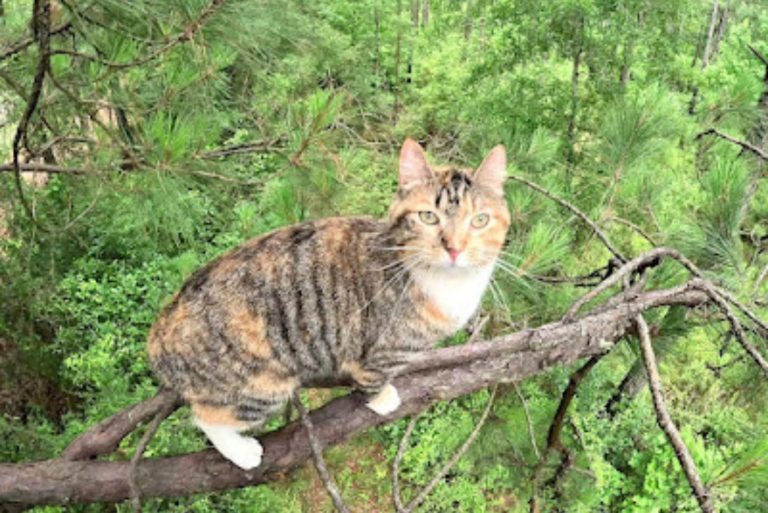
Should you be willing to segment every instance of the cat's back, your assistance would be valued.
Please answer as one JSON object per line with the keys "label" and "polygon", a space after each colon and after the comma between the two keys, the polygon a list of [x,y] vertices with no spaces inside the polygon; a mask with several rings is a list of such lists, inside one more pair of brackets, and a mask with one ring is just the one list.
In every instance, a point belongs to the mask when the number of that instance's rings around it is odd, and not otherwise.
{"label": "cat's back", "polygon": [[[150,358],[161,375],[170,373],[157,368],[162,357],[188,356],[182,360],[199,360],[226,359],[247,350],[255,358],[269,359],[275,356],[274,346],[284,345],[288,355],[294,342],[303,338],[334,340],[335,333],[323,333],[339,324],[338,317],[344,315],[345,298],[358,291],[363,294],[371,285],[366,279],[368,269],[381,266],[380,262],[373,263],[369,259],[387,257],[387,253],[371,252],[370,247],[377,245],[387,226],[374,219],[359,217],[336,217],[307,222],[279,229],[252,239],[207,264],[190,276],[174,299],[164,309],[149,334],[148,347]],[[293,362],[286,359],[284,364],[293,366]]]}

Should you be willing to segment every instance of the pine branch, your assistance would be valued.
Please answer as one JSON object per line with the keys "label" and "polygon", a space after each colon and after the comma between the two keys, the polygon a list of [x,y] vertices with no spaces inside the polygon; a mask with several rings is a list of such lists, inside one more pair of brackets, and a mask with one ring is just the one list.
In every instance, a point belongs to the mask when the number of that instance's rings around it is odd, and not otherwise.
{"label": "pine branch", "polygon": [[[16,54],[17,54],[35,44],[37,40],[33,37],[26,37],[8,46],[0,52],[0,62]],[[69,30],[72,26],[72,22],[67,22],[51,29],[49,33],[51,36],[58,35]]]}
{"label": "pine branch", "polygon": [[[558,451],[561,455],[561,467],[571,460],[569,452],[562,442],[561,436],[566,414],[580,384],[605,353],[601,353],[592,357],[582,366],[570,376],[568,384],[562,394],[558,407],[549,427],[546,447],[541,455],[534,471],[533,480],[534,493],[532,495],[530,503],[530,512],[539,511],[537,494],[538,483],[552,451]],[[565,467],[556,472],[553,479],[564,472]]]}
{"label": "pine branch", "polygon": [[53,51],[52,54],[66,55],[91,61],[99,64],[111,69],[125,69],[146,64],[156,59],[178,45],[192,40],[196,34],[200,31],[206,21],[224,4],[225,0],[212,0],[210,4],[204,9],[198,17],[181,32],[170,40],[167,43],[144,56],[128,62],[115,62],[109,61],[98,56],[76,51],[60,48]]}

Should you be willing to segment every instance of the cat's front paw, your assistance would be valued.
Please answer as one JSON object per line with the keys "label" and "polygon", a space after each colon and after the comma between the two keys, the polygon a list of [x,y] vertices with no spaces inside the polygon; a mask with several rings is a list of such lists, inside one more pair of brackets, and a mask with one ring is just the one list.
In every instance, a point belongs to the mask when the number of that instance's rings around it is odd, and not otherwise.
{"label": "cat's front paw", "polygon": [[402,403],[396,388],[391,384],[386,384],[380,391],[369,400],[366,406],[378,414],[384,416],[388,415],[396,410]]}

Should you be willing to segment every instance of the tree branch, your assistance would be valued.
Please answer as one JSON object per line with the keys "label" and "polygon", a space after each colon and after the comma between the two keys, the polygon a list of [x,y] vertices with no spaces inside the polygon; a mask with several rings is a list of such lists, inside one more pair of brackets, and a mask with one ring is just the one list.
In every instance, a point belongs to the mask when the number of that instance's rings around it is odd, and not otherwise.
{"label": "tree branch", "polygon": [[651,392],[658,423],[672,446],[678,460],[684,471],[701,509],[704,513],[715,513],[712,505],[708,490],[704,487],[695,464],[683,440],[666,407],[662,386],[650,338],[649,329],[641,313],[636,319],[642,355],[648,377],[648,381]]}
{"label": "tree branch", "polygon": [[696,140],[706,135],[714,135],[727,141],[740,146],[743,150],[751,152],[768,163],[768,153],[765,151],[745,141],[740,140],[734,137],[724,133],[714,128],[710,128],[696,136]]}
{"label": "tree branch", "polygon": [[[477,391],[499,382],[518,381],[551,368],[603,353],[631,327],[634,317],[650,308],[669,305],[696,306],[708,301],[708,295],[694,285],[688,283],[674,288],[642,293],[570,323],[556,322],[504,336],[491,341],[431,350],[419,355],[402,376],[395,380],[403,403],[397,411],[386,417],[378,416],[364,406],[365,398],[356,392],[337,399],[310,414],[318,440],[325,446],[336,445],[364,430],[423,410],[437,401],[451,399]],[[129,484],[130,461],[74,461],[73,456],[83,458],[105,453],[112,448],[140,422],[149,419],[175,396],[164,390],[154,398],[119,413],[81,436],[65,453],[70,457],[28,463],[0,464],[0,502],[30,505],[106,502],[122,501],[132,496]],[[251,471],[242,471],[223,458],[213,449],[182,455],[139,460],[136,470],[136,482],[144,497],[172,497],[255,485],[281,479],[290,471],[305,463],[313,453],[300,423],[294,423],[260,437],[265,450],[262,465]]]}
{"label": "tree branch", "polygon": [[[79,168],[71,168],[65,167],[42,163],[19,163],[18,168],[20,172],[43,172],[57,174],[84,175],[87,174],[86,170]],[[14,172],[15,170],[13,163],[8,164],[0,164],[0,172]]]}

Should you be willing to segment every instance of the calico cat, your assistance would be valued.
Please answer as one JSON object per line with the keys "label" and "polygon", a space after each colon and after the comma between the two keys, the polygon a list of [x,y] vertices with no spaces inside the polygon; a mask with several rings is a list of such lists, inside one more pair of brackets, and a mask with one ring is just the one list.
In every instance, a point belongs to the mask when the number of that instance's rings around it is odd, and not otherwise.
{"label": "calico cat", "polygon": [[179,392],[190,404],[195,421],[222,455],[243,469],[255,468],[261,463],[262,447],[256,439],[241,435],[241,431],[258,428],[303,385],[345,376],[371,396],[367,406],[382,416],[397,410],[401,400],[390,380],[408,363],[409,357],[462,328],[477,309],[505,239],[510,219],[503,192],[506,163],[504,146],[495,146],[477,170],[429,166],[419,143],[407,139],[402,147],[399,164],[399,186],[385,221],[353,217],[328,218],[287,227],[253,239],[213,261],[194,273],[159,317],[149,333],[148,348],[151,365],[164,385]]}

